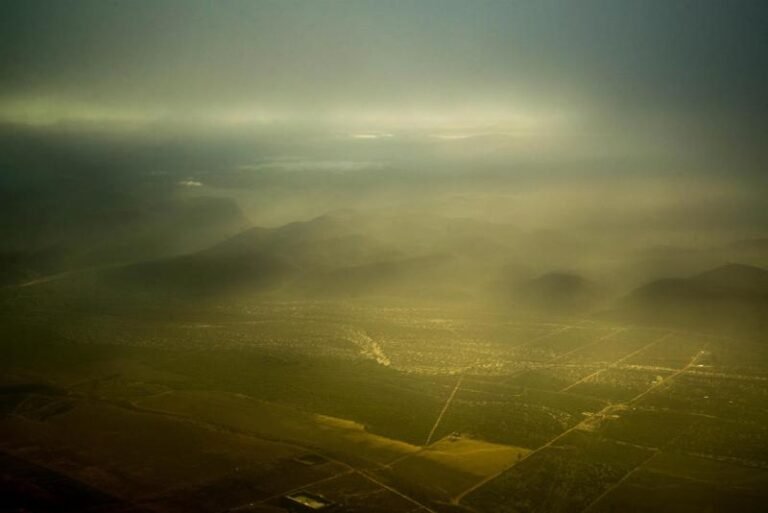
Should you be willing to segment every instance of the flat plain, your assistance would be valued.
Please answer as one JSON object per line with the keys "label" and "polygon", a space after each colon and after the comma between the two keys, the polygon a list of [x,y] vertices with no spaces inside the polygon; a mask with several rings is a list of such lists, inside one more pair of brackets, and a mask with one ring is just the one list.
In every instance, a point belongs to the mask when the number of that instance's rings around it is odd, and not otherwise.
{"label": "flat plain", "polygon": [[[519,512],[708,511],[758,511],[768,496],[768,352],[754,341],[730,340],[688,332],[586,319],[511,318],[497,313],[405,306],[355,305],[309,302],[225,306],[199,311],[84,314],[27,311],[3,322],[3,382],[0,391],[0,451],[13,470],[3,482],[3,508],[68,492],[75,482],[82,511],[117,504],[126,511],[274,511],[282,495],[302,489],[318,493],[352,511],[499,511]],[[31,487],[40,471],[50,473],[48,490]],[[35,315],[46,315],[46,329],[39,328]]]}

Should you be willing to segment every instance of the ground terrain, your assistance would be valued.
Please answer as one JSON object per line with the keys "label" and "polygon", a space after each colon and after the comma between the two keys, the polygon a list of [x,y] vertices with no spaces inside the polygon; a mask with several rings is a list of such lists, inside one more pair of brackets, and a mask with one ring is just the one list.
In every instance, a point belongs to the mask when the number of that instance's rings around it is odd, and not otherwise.
{"label": "ground terrain", "polygon": [[349,511],[508,511],[512,512],[709,511],[760,511],[768,494],[768,347],[759,343],[661,327],[623,324],[590,318],[546,318],[475,309],[363,302],[245,302],[170,309],[78,311],[76,305],[53,308],[43,300],[36,310],[16,296],[11,303],[26,305],[3,318],[0,447],[3,459],[2,508],[12,509],[33,499],[43,506],[71,496],[72,511],[274,511],[283,493],[308,489],[343,505]]}

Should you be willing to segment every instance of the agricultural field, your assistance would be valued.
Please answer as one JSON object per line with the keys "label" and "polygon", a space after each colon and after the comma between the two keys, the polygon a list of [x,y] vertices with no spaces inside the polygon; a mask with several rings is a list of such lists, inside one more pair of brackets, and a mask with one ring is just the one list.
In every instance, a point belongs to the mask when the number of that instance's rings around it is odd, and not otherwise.
{"label": "agricultural field", "polygon": [[768,384],[759,355],[751,360],[731,341],[682,332],[588,320],[556,321],[532,317],[513,319],[494,313],[418,307],[385,307],[324,303],[278,303],[233,307],[222,304],[210,311],[134,312],[115,311],[79,317],[47,312],[50,321],[43,330],[30,310],[3,323],[3,379],[0,385],[0,451],[16,477],[4,483],[7,498],[23,495],[32,476],[51,472],[52,493],[75,494],[86,504],[119,504],[128,511],[281,511],[281,496],[301,490],[319,495],[349,511],[433,512],[480,511],[539,512],[686,511],[713,504],[721,512],[730,499],[752,512],[765,496],[768,467]]}
{"label": "agricultural field", "polygon": [[764,510],[768,492],[764,489],[768,474],[763,470],[758,470],[713,460],[675,454],[660,453],[602,497],[587,510],[592,513],[659,511],[672,511],[686,513],[705,511],[736,511],[748,513],[756,513]]}

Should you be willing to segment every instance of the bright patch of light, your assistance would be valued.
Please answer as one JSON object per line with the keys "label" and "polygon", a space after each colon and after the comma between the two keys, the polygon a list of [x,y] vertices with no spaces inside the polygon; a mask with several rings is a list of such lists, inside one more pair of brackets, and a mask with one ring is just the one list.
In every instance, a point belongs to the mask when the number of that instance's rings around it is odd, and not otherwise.
{"label": "bright patch of light", "polygon": [[308,160],[296,158],[285,158],[281,159],[274,159],[247,165],[239,166],[238,169],[242,171],[260,171],[264,170],[289,172],[312,171],[335,172],[347,172],[379,169],[385,167],[384,162],[370,161],[345,161],[323,160]]}
{"label": "bright patch of light", "polygon": [[517,137],[522,135],[526,135],[526,131],[518,131],[516,132],[508,131],[497,132],[493,131],[487,132],[479,131],[481,132],[469,133],[438,133],[430,134],[430,137],[443,140],[461,140],[477,138],[498,137]]}
{"label": "bright patch of light", "polygon": [[356,133],[349,136],[354,139],[368,140],[385,139],[394,137],[394,134],[390,133]]}
{"label": "bright patch of light", "polygon": [[158,117],[145,111],[123,107],[106,106],[73,101],[64,101],[56,99],[42,97],[40,98],[31,98],[11,99],[0,102],[0,120],[10,123],[37,126],[43,126],[69,122],[78,123],[117,123],[123,125],[134,125],[147,123],[155,121]]}

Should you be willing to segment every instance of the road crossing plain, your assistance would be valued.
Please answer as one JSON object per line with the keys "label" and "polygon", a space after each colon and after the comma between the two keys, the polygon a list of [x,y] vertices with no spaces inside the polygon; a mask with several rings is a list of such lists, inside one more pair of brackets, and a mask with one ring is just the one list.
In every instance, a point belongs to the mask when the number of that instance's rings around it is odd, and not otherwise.
{"label": "road crossing plain", "polygon": [[[122,314],[46,317],[45,329],[31,313],[3,321],[0,403],[0,449],[9,461],[24,461],[104,494],[116,504],[151,511],[273,511],[283,493],[303,489],[322,494],[354,511],[500,511],[504,512],[714,511],[753,511],[768,495],[768,353],[762,344],[647,326],[627,326],[591,320],[514,318],[493,313],[469,315],[455,309],[388,308],[385,313],[375,307],[347,309],[343,304],[274,304],[235,313],[217,311],[208,318],[199,312],[128,318]],[[27,489],[22,475],[2,484],[16,495]],[[349,337],[376,342],[377,357]]]}

